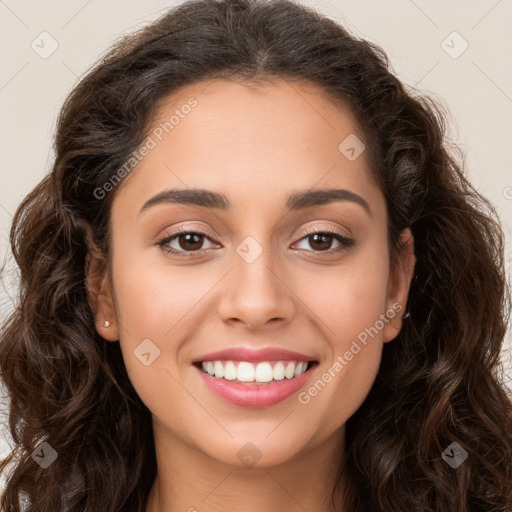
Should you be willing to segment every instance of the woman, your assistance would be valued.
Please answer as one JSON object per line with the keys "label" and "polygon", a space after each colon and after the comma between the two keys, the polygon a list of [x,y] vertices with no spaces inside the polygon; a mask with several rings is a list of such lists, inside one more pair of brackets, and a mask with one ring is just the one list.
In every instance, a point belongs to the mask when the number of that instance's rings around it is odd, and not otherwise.
{"label": "woman", "polygon": [[21,494],[29,511],[169,511],[272,510],[336,512],[417,510],[512,511],[512,406],[496,373],[510,305],[503,266],[502,233],[491,205],[473,189],[444,143],[444,116],[433,101],[410,92],[389,72],[386,55],[376,46],[354,37],[334,21],[286,0],[193,0],[180,5],[155,22],[118,43],[78,84],[59,115],[54,169],[22,202],[13,220],[11,243],[21,274],[19,305],[1,332],[0,369],[10,396],[10,430],[17,449],[2,465],[12,467],[0,507],[16,512]]}

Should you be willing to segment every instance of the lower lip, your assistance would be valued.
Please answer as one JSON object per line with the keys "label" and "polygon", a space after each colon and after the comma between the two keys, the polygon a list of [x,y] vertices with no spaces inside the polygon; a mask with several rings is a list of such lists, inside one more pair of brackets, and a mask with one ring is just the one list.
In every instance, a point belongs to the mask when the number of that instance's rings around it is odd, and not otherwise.
{"label": "lower lip", "polygon": [[319,363],[315,363],[306,372],[299,376],[291,379],[284,378],[283,380],[266,383],[260,385],[255,383],[245,384],[236,383],[225,379],[212,376],[195,367],[208,388],[220,398],[229,403],[240,406],[258,408],[272,406],[286,399],[301,389],[309,379]]}

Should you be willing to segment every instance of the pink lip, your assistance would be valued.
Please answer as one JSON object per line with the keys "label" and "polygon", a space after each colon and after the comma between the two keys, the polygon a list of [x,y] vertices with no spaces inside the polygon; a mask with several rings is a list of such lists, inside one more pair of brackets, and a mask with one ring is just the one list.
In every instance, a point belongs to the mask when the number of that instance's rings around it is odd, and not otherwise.
{"label": "pink lip", "polygon": [[193,363],[205,361],[225,360],[254,362],[273,361],[314,361],[315,359],[306,355],[283,349],[270,347],[257,350],[251,349],[244,347],[235,347],[206,354],[193,360]]}
{"label": "pink lip", "polygon": [[259,384],[254,383],[246,384],[237,383],[221,378],[217,378],[204,372],[196,366],[196,368],[208,388],[220,398],[229,403],[240,406],[255,408],[260,408],[274,405],[284,400],[300,390],[311,377],[318,364],[316,363],[300,376],[289,379],[285,378],[280,381],[272,381],[271,383]]}

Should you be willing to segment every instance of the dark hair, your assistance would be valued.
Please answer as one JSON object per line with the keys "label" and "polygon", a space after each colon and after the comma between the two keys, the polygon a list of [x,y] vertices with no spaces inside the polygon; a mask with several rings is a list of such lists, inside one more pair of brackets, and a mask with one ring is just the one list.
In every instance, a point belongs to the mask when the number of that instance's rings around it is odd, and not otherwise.
{"label": "dark hair", "polygon": [[[363,127],[372,164],[387,203],[390,246],[394,257],[399,253],[398,234],[409,226],[415,239],[416,265],[402,330],[393,342],[385,344],[379,373],[366,400],[346,424],[346,455],[339,461],[350,482],[343,499],[346,511],[512,511],[512,404],[499,377],[500,353],[509,316],[510,299],[503,266],[503,236],[494,208],[468,183],[454,150],[444,139],[446,114],[435,101],[408,89],[390,72],[388,58],[378,46],[349,34],[341,25],[309,8],[287,0],[193,0],[181,4],[141,30],[120,40],[85,76],[68,97],[58,118],[53,169],[23,201],[15,213],[10,236],[13,253],[20,270],[19,300],[3,328],[0,340],[0,370],[10,397],[9,427],[16,448],[0,467],[14,462],[0,505],[7,512],[19,512],[18,494],[23,491],[30,499],[29,511],[143,511],[157,470],[150,413],[133,388],[125,370],[119,344],[105,342],[94,329],[94,315],[85,281],[88,233],[108,258],[110,245],[109,214],[115,190],[100,199],[94,192],[106,184],[142,144],[159,102],[185,84],[215,78],[252,82],[280,77],[289,81],[306,79],[321,86],[333,99],[349,106]],[[30,456],[43,439],[57,451],[59,457],[44,470]],[[442,459],[442,451],[456,441],[470,456],[455,470]]]}

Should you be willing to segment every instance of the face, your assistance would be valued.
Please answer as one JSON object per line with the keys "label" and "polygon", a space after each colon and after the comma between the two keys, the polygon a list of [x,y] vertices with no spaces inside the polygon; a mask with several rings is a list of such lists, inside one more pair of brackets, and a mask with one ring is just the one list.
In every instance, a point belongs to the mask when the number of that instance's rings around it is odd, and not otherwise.
{"label": "face", "polygon": [[[156,435],[183,443],[223,463],[242,466],[239,450],[250,441],[262,456],[259,466],[279,464],[312,449],[341,431],[346,420],[357,410],[369,392],[379,368],[383,344],[392,340],[400,330],[414,259],[409,231],[402,233],[410,254],[390,264],[385,199],[370,172],[363,134],[350,110],[332,104],[320,89],[310,83],[275,80],[272,85],[255,86],[218,80],[188,85],[162,103],[147,140],[147,152],[115,193],[111,214],[112,275],[97,285],[89,280],[100,305],[97,314],[97,331],[107,340],[120,343],[127,371],[136,391],[152,413]],[[303,358],[308,370],[298,377],[282,376],[292,361]],[[204,359],[221,361],[212,365],[224,378],[201,371]],[[230,381],[227,360],[246,362]],[[185,201],[198,189],[222,196],[197,197],[194,205]],[[250,354],[259,349],[272,349],[253,362]],[[250,365],[264,383],[250,383]],[[234,354],[210,355],[224,349],[242,349]],[[189,191],[188,195],[172,195],[172,191]],[[313,195],[320,190],[337,192]],[[275,348],[296,354],[277,353]],[[112,325],[102,327],[107,318]]]}

